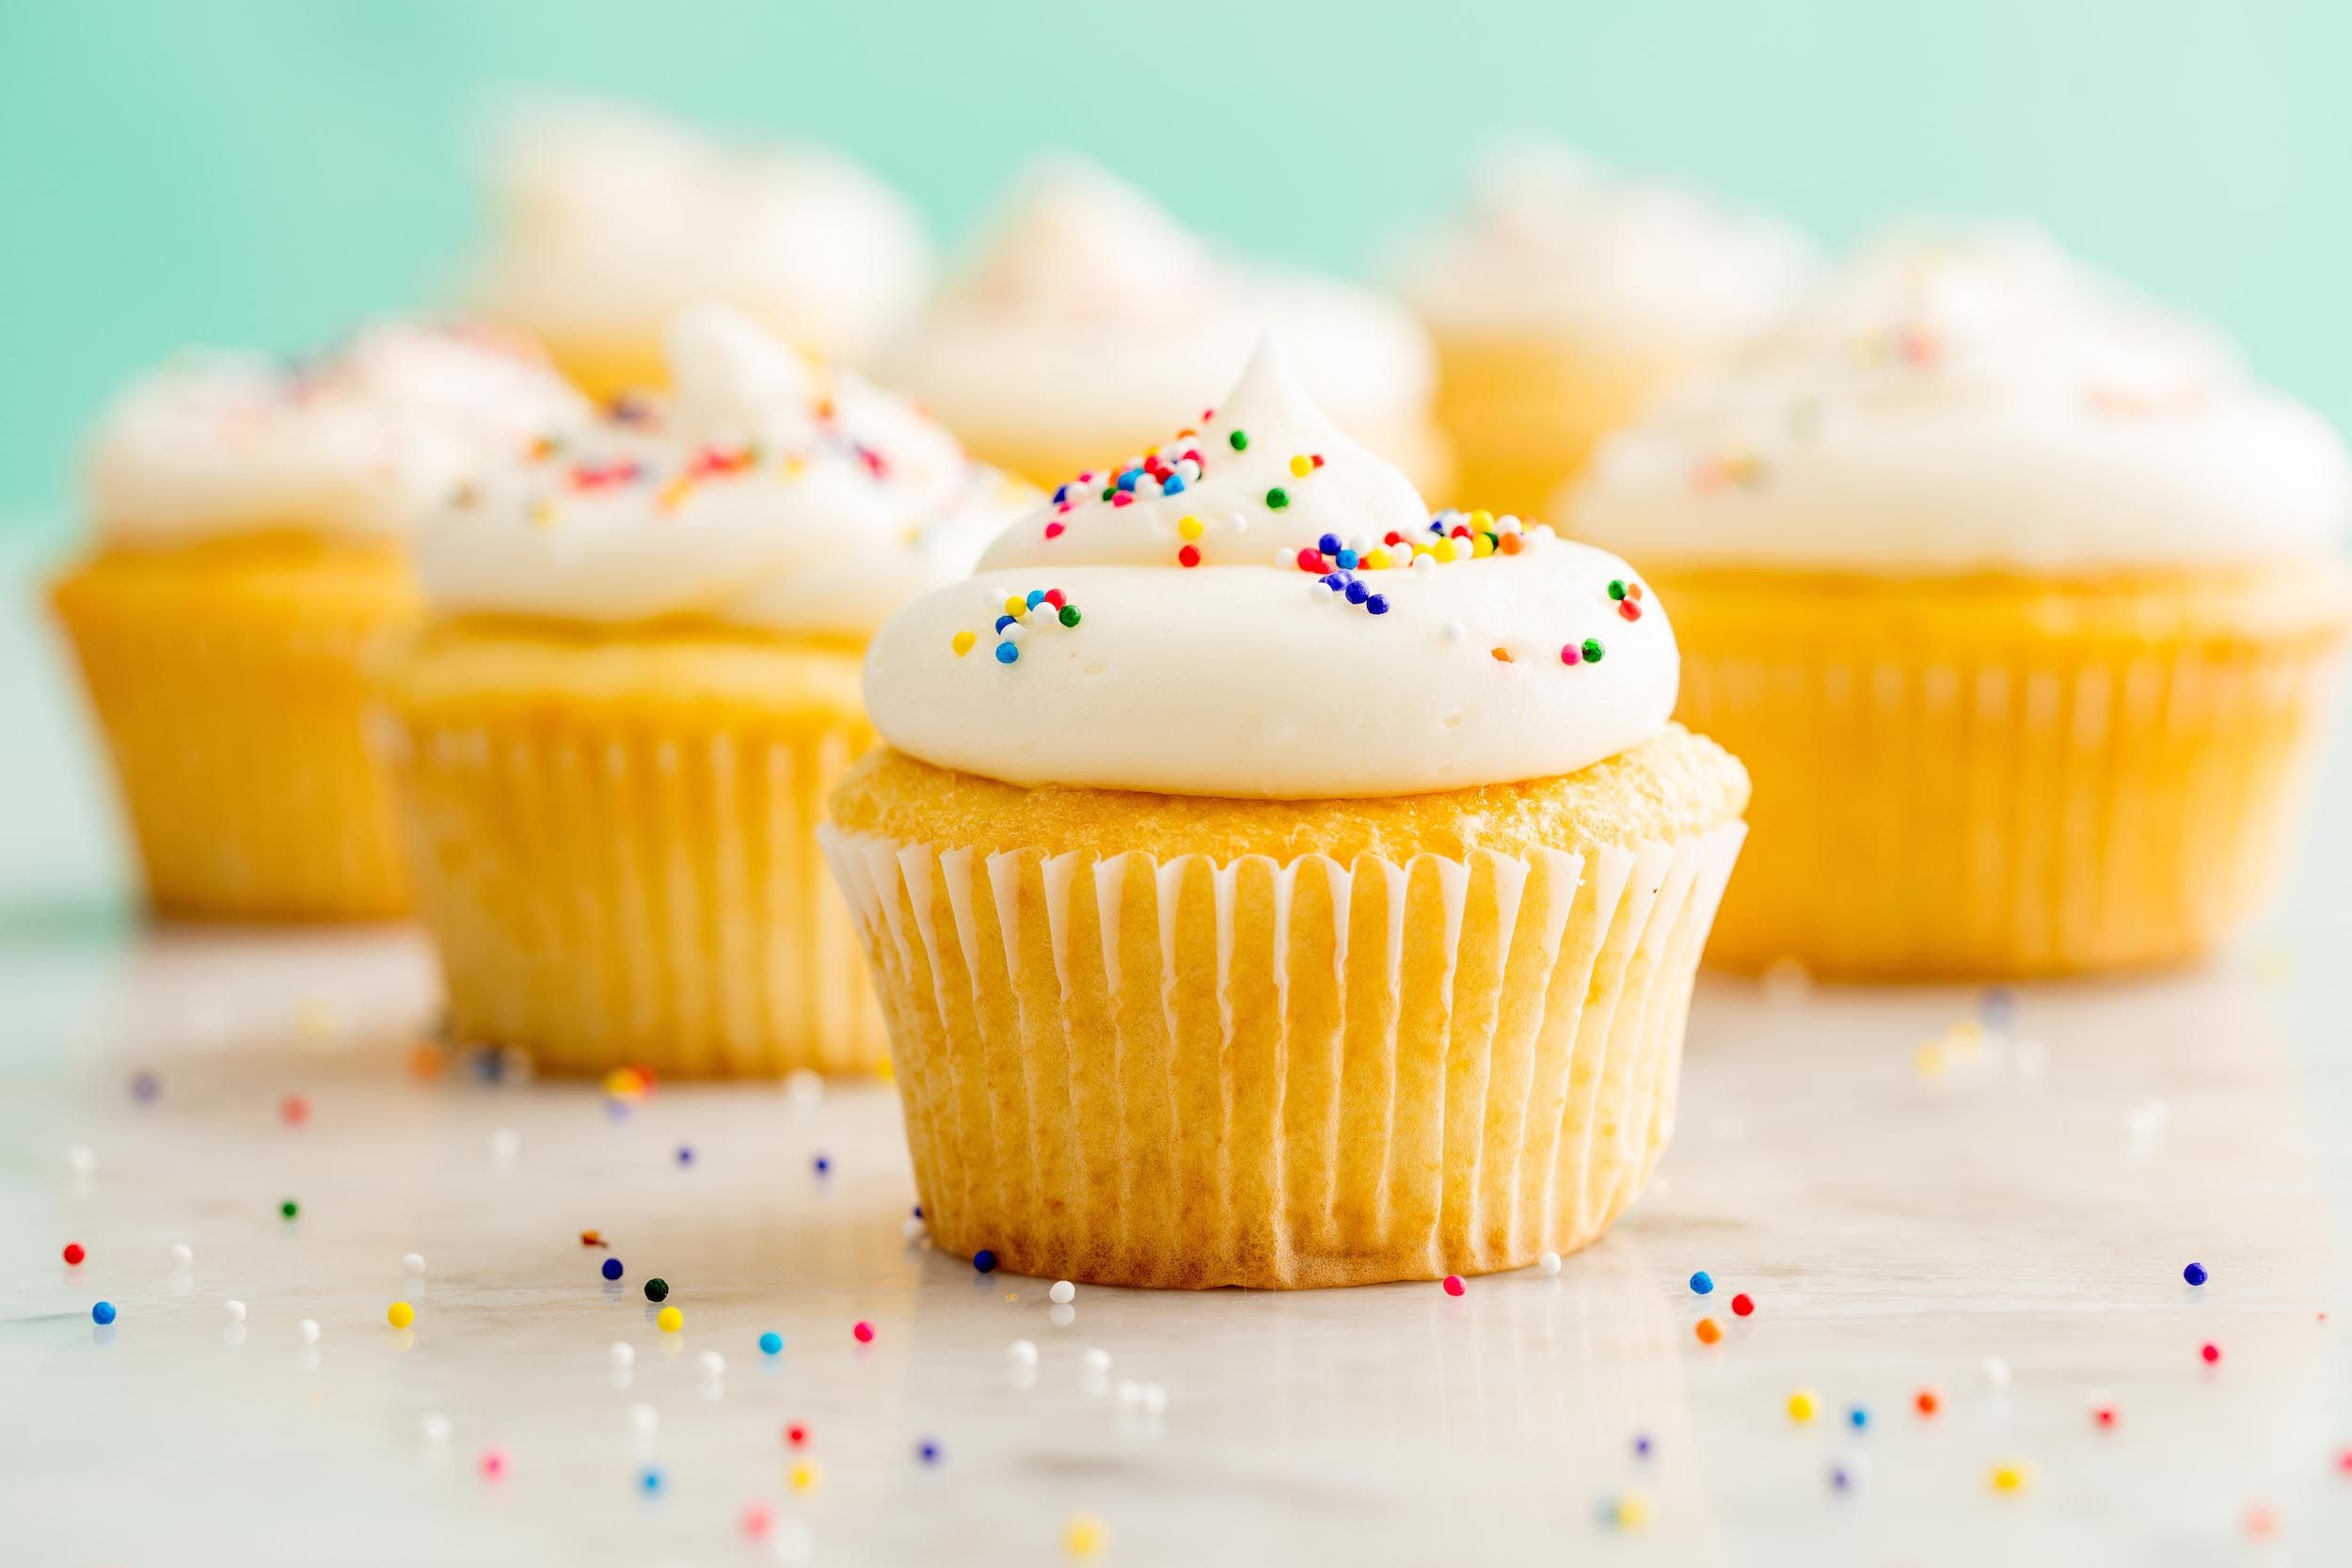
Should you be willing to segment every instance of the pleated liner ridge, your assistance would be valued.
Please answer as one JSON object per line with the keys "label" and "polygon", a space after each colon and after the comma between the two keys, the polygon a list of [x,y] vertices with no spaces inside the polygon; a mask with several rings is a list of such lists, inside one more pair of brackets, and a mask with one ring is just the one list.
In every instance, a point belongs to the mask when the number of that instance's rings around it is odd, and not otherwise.
{"label": "pleated liner ridge", "polygon": [[636,1065],[675,1076],[775,1075],[798,1069],[870,1071],[885,1065],[885,1043],[848,919],[831,891],[814,836],[826,793],[871,737],[862,719],[782,724],[739,732],[618,722],[446,726],[379,712],[374,740],[399,789],[421,915],[437,947],[453,1029],[460,1037],[526,1048],[542,1069],[580,1074]]}
{"label": "pleated liner ridge", "polygon": [[1589,1243],[1638,1195],[1671,1131],[1684,1021],[1699,951],[1745,830],[1735,822],[1700,838],[1578,854],[1296,861],[976,851],[819,831],[853,911],[890,1030],[915,1175],[934,1241],[957,1255],[990,1248],[1015,1273],[1109,1284],[1293,1288],[1428,1277],[1510,1268]]}

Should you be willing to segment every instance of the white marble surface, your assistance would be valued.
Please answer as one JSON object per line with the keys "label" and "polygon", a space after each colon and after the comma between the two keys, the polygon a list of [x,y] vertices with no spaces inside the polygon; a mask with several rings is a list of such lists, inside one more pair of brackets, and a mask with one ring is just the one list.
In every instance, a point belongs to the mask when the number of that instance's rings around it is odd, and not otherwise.
{"label": "white marble surface", "polygon": [[[624,1119],[589,1085],[414,1077],[408,1056],[433,1012],[429,964],[409,935],[142,934],[114,914],[82,759],[30,628],[0,616],[0,717],[29,744],[0,793],[0,1535],[7,1561],[46,1565],[759,1563],[1056,1562],[1072,1514],[1102,1516],[1107,1563],[1547,1560],[1903,1564],[2341,1562],[2352,1554],[2352,1377],[2344,1352],[2352,1117],[2346,928],[2335,901],[2352,849],[2329,815],[2273,929],[2199,977],[2024,990],[2011,1037],[1963,1043],[1979,998],[1956,989],[1780,995],[1710,980],[1693,1009],[1681,1127],[1657,1185],[1613,1235],[1563,1270],[1477,1278],[1458,1301],[1428,1284],[1299,1294],[1162,1295],[1082,1288],[1067,1323],[1046,1305],[1046,1281],[989,1276],[901,1238],[912,1190],[886,1087],[664,1089]],[[782,1427],[806,1421],[821,1484],[796,1493]],[[637,1287],[660,1273],[688,1322],[667,1344]],[[1645,1528],[1613,1529],[1597,1510],[1630,1487],[1652,1499]],[[1140,1419],[1115,1390],[1130,1378],[1166,1388],[1165,1416]],[[593,1226],[628,1267],[609,1290],[578,1232]],[[1032,1387],[1007,1375],[1006,1346],[1025,1337],[1041,1348]],[[2024,1492],[1995,1496],[1988,1472],[2011,1458],[2030,1469]],[[1819,1393],[1821,1418],[1798,1426],[1784,1402],[1800,1386]],[[755,1501],[779,1520],[765,1546],[739,1528]],[[1089,1390],[1082,1356],[1107,1350],[1109,1392]],[[493,1445],[512,1456],[506,1479],[485,1482],[476,1462]],[[1711,1308],[1731,1331],[1710,1350],[1691,1330]],[[637,1351],[626,1387],[607,1358],[614,1339]],[[383,1321],[396,1297],[419,1308],[405,1334]],[[1683,1282],[1700,1267],[1721,1283],[1704,1303]],[[122,1309],[110,1334],[89,1321],[102,1296]],[[665,1475],[660,1497],[640,1489],[645,1452]],[[280,1119],[286,1094],[308,1097],[306,1126]],[[1930,1384],[1945,1398],[1932,1420],[1910,1403]],[[1755,1292],[1756,1315],[1730,1320],[1732,1291]],[[715,1390],[697,1365],[713,1349],[727,1360]],[[630,1410],[660,1415],[643,1453]]]}

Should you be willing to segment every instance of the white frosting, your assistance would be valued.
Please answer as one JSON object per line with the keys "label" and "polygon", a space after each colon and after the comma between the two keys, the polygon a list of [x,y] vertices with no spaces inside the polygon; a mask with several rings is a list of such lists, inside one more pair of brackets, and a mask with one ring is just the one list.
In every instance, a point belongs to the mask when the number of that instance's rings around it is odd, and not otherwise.
{"label": "white frosting", "polygon": [[294,364],[253,354],[194,351],[135,381],[102,420],[88,455],[86,490],[95,530],[109,544],[164,546],[263,531],[293,530],[354,541],[403,535],[418,514],[465,478],[541,436],[577,426],[589,417],[588,407],[527,343],[479,327],[391,325],[373,327],[314,360]]}
{"label": "white frosting", "polygon": [[1442,331],[1465,335],[1548,333],[1653,353],[1707,354],[1731,347],[1771,324],[1791,305],[1815,272],[1814,247],[1793,226],[1759,214],[1729,208],[1672,184],[1618,175],[1554,142],[1529,139],[1500,146],[1481,161],[1468,210],[1458,224],[1407,249],[1398,268],[1406,298]]}
{"label": "white frosting", "polygon": [[714,142],[672,120],[602,103],[553,100],[528,103],[512,114],[494,154],[493,183],[500,203],[495,242],[469,291],[477,309],[550,340],[652,342],[676,312],[705,298],[726,301],[748,310],[792,341],[836,357],[860,360],[917,307],[929,277],[928,248],[919,217],[908,204],[861,166],[825,149],[797,145],[739,147]]}
{"label": "white frosting", "polygon": [[798,635],[866,637],[914,593],[965,576],[987,540],[1035,494],[968,460],[952,436],[907,404],[785,345],[741,311],[712,303],[681,315],[668,338],[673,395],[623,405],[592,430],[550,451],[522,453],[443,508],[419,534],[418,571],[428,597],[438,609],[612,624],[690,616]]}
{"label": "white frosting", "polygon": [[1198,416],[1269,326],[1281,336],[1309,388],[1341,427],[1369,433],[1425,427],[1434,387],[1434,356],[1422,329],[1396,304],[1363,289],[1308,275],[1238,263],[1187,232],[1146,194],[1099,168],[1065,154],[1029,167],[967,274],[943,293],[915,333],[888,357],[889,377],[972,439],[1004,445],[1096,443],[1109,461],[1141,436]]}
{"label": "white frosting", "polygon": [[1554,505],[1578,535],[1653,560],[1700,559],[1772,565],[1898,570],[2045,569],[2209,562],[2332,548],[2352,506],[2352,472],[2341,439],[2312,412],[2249,382],[2218,337],[2120,293],[2028,230],[1987,230],[1952,237],[1897,239],[1865,255],[1813,302],[1721,373],[1687,386],[1605,446],[1581,487]]}
{"label": "white frosting", "polygon": [[[1269,342],[1200,430],[1151,454],[1178,483],[1141,479],[1124,503],[1101,498],[1129,482],[1109,474],[1071,485],[988,548],[976,580],[927,594],[892,619],[869,651],[866,698],[878,729],[895,747],[931,763],[1013,782],[1276,799],[1388,796],[1567,774],[1658,735],[1676,703],[1679,659],[1665,616],[1633,586],[1633,620],[1610,588],[1636,580],[1618,558],[1502,520],[1441,514],[1438,532],[1411,483],[1322,416]],[[1026,596],[1049,589],[1079,612],[1074,626]],[[1478,558],[1456,526],[1485,534],[1497,552]],[[1024,600],[1024,618],[999,628],[1009,597]],[[1413,558],[1414,541],[1456,559]],[[1601,662],[1582,658],[1585,639],[1600,644]]]}

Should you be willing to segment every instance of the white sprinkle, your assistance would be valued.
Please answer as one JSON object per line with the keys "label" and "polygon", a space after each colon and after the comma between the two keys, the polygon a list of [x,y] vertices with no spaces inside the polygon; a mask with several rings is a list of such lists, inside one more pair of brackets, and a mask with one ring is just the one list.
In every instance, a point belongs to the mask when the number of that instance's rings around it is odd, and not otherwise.
{"label": "white sprinkle", "polygon": [[1272,563],[1278,568],[1296,568],[1297,553],[1294,550],[1285,550],[1278,548],[1272,555]]}
{"label": "white sprinkle", "polygon": [[1467,639],[1467,628],[1459,622],[1447,622],[1440,626],[1440,636],[1442,641],[1450,644],[1459,644]]}
{"label": "white sprinkle", "polygon": [[784,1085],[787,1101],[796,1108],[811,1108],[820,1103],[824,1096],[824,1081],[820,1074],[809,1069],[797,1069],[786,1076]]}
{"label": "white sprinkle", "polygon": [[1416,555],[1413,560],[1411,570],[1417,573],[1434,573],[1438,564],[1434,555]]}
{"label": "white sprinkle", "polygon": [[420,1253],[410,1252],[401,1259],[401,1268],[405,1276],[420,1277],[425,1273],[425,1260]]}
{"label": "white sprinkle", "polygon": [[1067,1328],[1075,1322],[1076,1312],[1074,1306],[1069,1305],[1050,1305],[1048,1310],[1049,1322],[1057,1328]]}
{"label": "white sprinkle", "polygon": [[1049,1291],[1049,1300],[1056,1305],[1067,1305],[1074,1301],[1075,1290],[1074,1284],[1068,1280],[1060,1280],[1052,1285]]}
{"label": "white sprinkle", "polygon": [[1516,515],[1504,514],[1497,518],[1495,528],[1498,534],[1514,534],[1521,532],[1524,525]]}
{"label": "white sprinkle", "polygon": [[1559,1275],[1562,1268],[1562,1259],[1558,1253],[1547,1250],[1538,1258],[1538,1268],[1542,1275],[1548,1277]]}
{"label": "white sprinkle", "polygon": [[1249,525],[1249,521],[1246,515],[1236,512],[1229,515],[1226,520],[1231,531],[1236,535],[1246,532]]}
{"label": "white sprinkle", "polygon": [[1034,1342],[1025,1338],[1013,1341],[1008,1346],[1007,1360],[1014,1365],[1033,1366],[1037,1364],[1040,1351]]}
{"label": "white sprinkle", "polygon": [[1027,623],[1024,621],[1014,621],[1005,626],[996,634],[1001,641],[1018,643],[1025,640],[1028,634]]}
{"label": "white sprinkle", "polygon": [[1122,1378],[1115,1386],[1115,1397],[1120,1406],[1131,1408],[1140,1405],[1143,1398],[1143,1386],[1136,1380]]}
{"label": "white sprinkle", "polygon": [[927,1234],[927,1227],[923,1220],[911,1215],[902,1222],[901,1229],[902,1237],[911,1243],[921,1239]]}
{"label": "white sprinkle", "polygon": [[1996,1355],[1988,1355],[1982,1361],[1982,1370],[1986,1383],[1994,1390],[2003,1390],[2009,1387],[2011,1378],[2010,1366],[2004,1358]]}
{"label": "white sprinkle", "polygon": [[315,1320],[306,1318],[298,1321],[296,1327],[297,1336],[304,1345],[316,1345],[321,1336],[321,1327]]}
{"label": "white sprinkle", "polygon": [[494,1131],[491,1139],[491,1152],[494,1161],[501,1164],[511,1164],[519,1154],[520,1135],[512,1128],[501,1127]]}
{"label": "white sprinkle", "polygon": [[628,1413],[633,1431],[642,1435],[650,1434],[658,1429],[660,1422],[659,1412],[652,1404],[644,1402],[634,1402],[629,1406]]}
{"label": "white sprinkle", "polygon": [[75,1145],[69,1148],[66,1152],[67,1164],[75,1174],[87,1176],[94,1172],[97,1163],[95,1152],[87,1145]]}
{"label": "white sprinkle", "polygon": [[723,1354],[714,1350],[702,1352],[698,1357],[698,1369],[705,1379],[715,1380],[724,1375],[726,1364]]}
{"label": "white sprinkle", "polygon": [[170,1259],[174,1264],[183,1267],[192,1264],[194,1256],[192,1247],[184,1243],[173,1243],[169,1250]]}
{"label": "white sprinkle", "polygon": [[1156,1417],[1164,1413],[1168,1404],[1168,1394],[1164,1386],[1156,1383],[1145,1383],[1142,1386],[1141,1398],[1144,1410],[1149,1414]]}
{"label": "white sprinkle", "polygon": [[619,1368],[626,1368],[631,1366],[635,1358],[635,1352],[633,1346],[624,1341],[614,1341],[608,1347],[608,1356],[612,1366]]}
{"label": "white sprinkle", "polygon": [[1089,1348],[1083,1353],[1082,1363],[1083,1369],[1091,1373],[1103,1374],[1107,1372],[1112,1363],[1112,1359],[1108,1352],[1100,1348]]}
{"label": "white sprinkle", "polygon": [[231,1323],[239,1323],[244,1322],[248,1314],[246,1304],[238,1300],[230,1300],[224,1303],[224,1314],[226,1321]]}
{"label": "white sprinkle", "polygon": [[421,1426],[424,1440],[431,1447],[439,1448],[448,1442],[452,1433],[452,1422],[446,1415],[436,1412],[428,1414],[422,1418]]}
{"label": "white sprinkle", "polygon": [[770,1540],[770,1553],[787,1568],[797,1568],[812,1560],[815,1544],[814,1533],[806,1522],[798,1518],[787,1517],[776,1520]]}

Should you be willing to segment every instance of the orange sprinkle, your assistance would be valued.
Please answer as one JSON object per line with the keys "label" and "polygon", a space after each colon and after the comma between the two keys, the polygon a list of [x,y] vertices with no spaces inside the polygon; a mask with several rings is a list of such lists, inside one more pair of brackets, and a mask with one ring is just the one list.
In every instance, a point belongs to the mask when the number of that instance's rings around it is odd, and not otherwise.
{"label": "orange sprinkle", "polygon": [[1498,646],[1490,649],[1491,657],[1500,662],[1506,663],[1513,662],[1512,656],[1506,648]]}
{"label": "orange sprinkle", "polygon": [[1713,1346],[1723,1338],[1723,1331],[1717,1321],[1710,1317],[1702,1317],[1695,1325],[1694,1332],[1700,1343]]}

